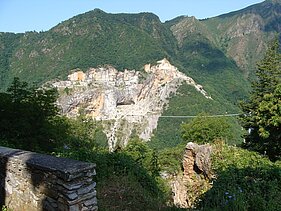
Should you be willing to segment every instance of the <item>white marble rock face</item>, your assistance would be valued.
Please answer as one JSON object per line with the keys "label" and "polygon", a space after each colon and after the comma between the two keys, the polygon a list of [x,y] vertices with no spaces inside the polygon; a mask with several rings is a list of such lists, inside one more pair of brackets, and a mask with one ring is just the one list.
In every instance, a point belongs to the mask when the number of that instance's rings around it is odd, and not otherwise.
{"label": "white marble rock face", "polygon": [[[195,81],[181,72],[166,59],[158,61],[154,67],[149,64],[144,66],[145,73],[133,70],[125,70],[121,72],[110,66],[98,68],[91,68],[85,73],[79,70],[77,70],[68,76],[68,80],[53,83],[53,86],[58,88],[61,93],[67,89],[70,91],[66,94],[61,94],[58,100],[58,105],[62,108],[62,112],[70,117],[76,117],[82,107],[86,115],[94,119],[108,122],[104,126],[104,131],[107,135],[109,148],[112,152],[117,146],[117,142],[123,146],[127,144],[132,132],[135,131],[139,137],[145,141],[149,141],[154,129],[156,129],[158,120],[162,113],[165,105],[169,103],[169,97],[176,92],[178,88],[182,83],[186,83],[192,86],[207,98],[211,99],[201,85],[195,83]],[[107,124],[110,120],[111,124]]]}

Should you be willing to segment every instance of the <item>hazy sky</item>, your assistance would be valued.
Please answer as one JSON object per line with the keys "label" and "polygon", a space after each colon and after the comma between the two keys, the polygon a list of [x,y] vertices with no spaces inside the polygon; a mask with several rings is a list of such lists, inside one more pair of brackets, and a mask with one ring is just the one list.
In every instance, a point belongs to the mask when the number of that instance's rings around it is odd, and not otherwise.
{"label": "hazy sky", "polygon": [[127,13],[152,12],[159,16],[163,22],[174,18],[181,15],[195,16],[200,19],[215,16],[232,11],[234,11],[256,3],[262,2],[262,0],[0,0],[0,32],[18,32],[47,30],[61,22],[74,16],[94,9],[99,8],[109,13]]}

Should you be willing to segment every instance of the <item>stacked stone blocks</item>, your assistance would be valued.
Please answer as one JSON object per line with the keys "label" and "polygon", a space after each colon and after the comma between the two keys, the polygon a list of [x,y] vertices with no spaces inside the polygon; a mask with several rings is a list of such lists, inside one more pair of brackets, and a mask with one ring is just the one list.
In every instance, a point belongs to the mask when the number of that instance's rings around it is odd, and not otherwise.
{"label": "stacked stone blocks", "polygon": [[4,204],[14,211],[19,211],[26,210],[33,211],[38,210],[59,211],[97,210],[96,183],[92,180],[96,173],[94,164],[63,158],[59,158],[47,155],[18,150],[2,147],[0,147],[0,203]]}

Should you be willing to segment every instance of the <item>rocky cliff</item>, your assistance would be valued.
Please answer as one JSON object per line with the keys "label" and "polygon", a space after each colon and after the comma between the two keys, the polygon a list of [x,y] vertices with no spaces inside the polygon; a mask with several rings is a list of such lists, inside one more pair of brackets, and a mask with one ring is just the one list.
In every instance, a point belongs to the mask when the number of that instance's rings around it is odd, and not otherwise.
{"label": "rocky cliff", "polygon": [[169,102],[169,97],[176,92],[178,88],[182,83],[186,83],[192,86],[208,99],[212,99],[206,92],[201,85],[195,83],[195,81],[181,72],[166,59],[163,59],[154,66],[148,64],[144,66],[144,71],[126,70],[122,72],[118,71],[111,66],[96,68],[91,68],[85,73],[79,70],[75,70],[68,76],[68,80],[55,82],[53,86],[59,89],[60,95],[57,104],[61,107],[62,113],[70,117],[75,117],[82,113],[96,120],[103,122],[104,127],[104,131],[107,135],[109,148],[112,151],[118,147],[124,147],[128,142],[129,138],[136,135],[146,141],[150,140],[153,130],[157,128],[157,122],[165,107]]}
{"label": "rocky cliff", "polygon": [[173,202],[177,207],[184,208],[193,208],[196,203],[196,200],[198,200],[198,197],[211,188],[210,179],[214,177],[211,167],[211,161],[212,147],[208,144],[203,145],[199,145],[195,143],[189,142],[186,146],[183,156],[182,165],[183,172],[173,177],[165,178],[169,179],[171,188],[173,193]]}

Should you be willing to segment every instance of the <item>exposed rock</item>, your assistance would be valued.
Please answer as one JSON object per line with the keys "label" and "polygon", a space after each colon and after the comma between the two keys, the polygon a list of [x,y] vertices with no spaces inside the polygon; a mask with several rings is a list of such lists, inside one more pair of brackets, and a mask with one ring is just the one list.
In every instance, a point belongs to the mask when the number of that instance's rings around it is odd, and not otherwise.
{"label": "exposed rock", "polygon": [[19,61],[20,60],[22,59],[25,52],[24,49],[20,48],[15,54],[15,55]]}
{"label": "exposed rock", "polygon": [[125,70],[121,72],[110,66],[95,68],[91,68],[85,73],[79,70],[68,76],[69,80],[56,82],[53,85],[59,89],[61,94],[58,103],[61,107],[63,113],[70,117],[75,117],[79,115],[79,111],[83,110],[87,116],[97,120],[102,120],[104,125],[104,129],[108,139],[108,144],[111,151],[120,146],[125,146],[134,130],[140,138],[146,141],[150,140],[153,131],[157,126],[158,119],[163,111],[165,104],[168,104],[168,98],[177,91],[178,87],[184,82],[192,86],[207,98],[211,99],[201,85],[196,84],[194,80],[180,72],[166,59],[157,62],[157,65],[153,66],[149,64],[144,67],[145,73],[133,70]]}
{"label": "exposed rock", "polygon": [[29,53],[29,58],[34,58],[38,56],[39,56],[39,54],[36,50],[32,50],[30,54]]}
{"label": "exposed rock", "polygon": [[195,143],[189,142],[186,146],[186,148],[183,161],[184,174],[187,178],[191,179],[193,175],[195,170],[199,173],[203,173],[207,178],[211,178],[211,147],[209,144],[203,145],[199,145]]}
{"label": "exposed rock", "polygon": [[71,200],[73,200],[77,198],[78,196],[78,194],[74,192],[65,196],[67,197],[67,198]]}
{"label": "exposed rock", "polygon": [[190,208],[194,206],[194,202],[196,201],[197,197],[210,188],[209,180],[212,176],[211,167],[211,153],[212,149],[209,144],[203,145],[199,145],[195,143],[189,142],[186,146],[184,154],[182,163],[183,167],[183,175],[177,175],[170,183],[172,189],[173,195],[174,204],[179,207],[184,208]]}
{"label": "exposed rock", "polygon": [[69,75],[68,78],[70,81],[84,81],[85,79],[85,73],[84,75],[83,71],[81,71],[77,70],[79,71],[72,73],[74,74]]}

